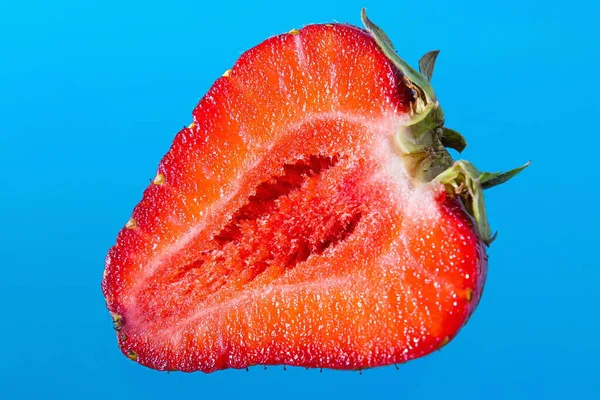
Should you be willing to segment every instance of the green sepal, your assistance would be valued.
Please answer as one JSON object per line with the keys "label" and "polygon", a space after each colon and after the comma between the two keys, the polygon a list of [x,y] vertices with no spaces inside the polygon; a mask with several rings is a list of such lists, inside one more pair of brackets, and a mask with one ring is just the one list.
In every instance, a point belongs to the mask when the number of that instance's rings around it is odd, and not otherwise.
{"label": "green sepal", "polygon": [[435,50],[429,52],[422,56],[419,62],[419,69],[420,73],[424,76],[430,81],[432,77],[436,60],[438,55],[440,51],[439,50]]}
{"label": "green sepal", "polygon": [[481,173],[468,161],[460,160],[455,162],[452,166],[437,176],[433,181],[445,185],[447,192],[451,195],[460,197],[469,214],[474,218],[478,234],[484,243],[488,246],[492,243],[496,236],[496,233],[492,235],[486,213],[483,190],[505,182],[516,175],[529,165],[529,162],[523,166],[503,173]]}
{"label": "green sepal", "polygon": [[485,172],[480,175],[479,179],[483,189],[488,189],[506,182],[510,179],[515,176],[530,165],[530,161],[524,165],[506,172],[494,173]]}
{"label": "green sepal", "polygon": [[366,29],[373,37],[383,52],[396,66],[412,84],[417,96],[416,113],[420,113],[428,104],[437,101],[434,92],[427,78],[415,70],[397,54],[391,41],[384,31],[368,19],[365,7],[361,12],[361,19]]}
{"label": "green sepal", "polygon": [[442,130],[442,134],[440,139],[444,147],[451,148],[461,153],[466,147],[467,143],[463,136],[459,133],[451,129],[443,127]]}

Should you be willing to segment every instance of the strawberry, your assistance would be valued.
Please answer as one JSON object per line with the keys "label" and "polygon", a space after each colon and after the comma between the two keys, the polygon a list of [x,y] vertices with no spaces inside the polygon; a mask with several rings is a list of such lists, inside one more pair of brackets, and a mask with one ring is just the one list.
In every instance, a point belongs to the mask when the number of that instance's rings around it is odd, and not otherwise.
{"label": "strawberry", "polygon": [[485,284],[487,265],[486,247],[493,240],[485,212],[482,190],[506,181],[525,167],[500,174],[481,173],[466,161],[453,161],[446,147],[462,151],[466,144],[461,135],[443,126],[443,113],[430,83],[437,52],[430,52],[420,60],[420,74],[398,57],[388,37],[362,13],[366,31],[346,24],[311,25],[269,39],[243,54],[231,70],[218,79],[194,109],[192,124],[180,131],[158,167],[158,172],[107,255],[102,287],[123,354],[143,365],[159,370],[210,371],[261,364],[356,369],[399,363],[431,353],[452,340],[476,308]]}

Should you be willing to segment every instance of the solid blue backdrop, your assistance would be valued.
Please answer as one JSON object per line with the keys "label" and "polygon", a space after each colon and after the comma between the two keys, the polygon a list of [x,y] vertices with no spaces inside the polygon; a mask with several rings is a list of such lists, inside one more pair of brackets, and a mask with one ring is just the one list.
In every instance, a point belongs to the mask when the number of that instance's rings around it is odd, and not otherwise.
{"label": "solid blue backdrop", "polygon": [[[475,398],[600,398],[598,358],[600,352],[598,230],[599,181],[597,172],[599,143],[598,6],[591,2],[540,1],[462,2],[348,0],[343,2],[303,1],[270,4],[266,2],[134,1],[5,1],[0,1],[0,274],[1,334],[0,398],[144,398],[148,399],[211,398],[279,399],[346,398],[458,399]],[[402,56],[414,64],[426,50],[442,49],[433,82],[447,116],[447,125],[463,133],[470,143],[464,156],[484,170],[502,170],[533,160],[531,167],[513,181],[487,193],[489,217],[499,236],[491,248],[489,278],[480,307],[458,338],[440,352],[402,366],[367,370],[363,374],[273,367],[205,374],[158,373],[131,362],[119,353],[100,289],[104,258],[178,130],[190,122],[193,107],[218,76],[246,50],[270,36],[310,23],[340,21],[360,25],[359,10],[366,5],[371,18],[388,32]]]}

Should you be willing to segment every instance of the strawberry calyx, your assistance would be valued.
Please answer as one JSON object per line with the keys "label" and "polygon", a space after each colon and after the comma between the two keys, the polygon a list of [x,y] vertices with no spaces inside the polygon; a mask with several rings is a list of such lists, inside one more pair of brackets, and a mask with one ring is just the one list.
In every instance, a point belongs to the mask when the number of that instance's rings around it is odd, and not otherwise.
{"label": "strawberry calyx", "polygon": [[527,167],[531,162],[506,172],[493,173],[481,172],[469,162],[464,160],[454,161],[446,148],[451,148],[461,153],[468,144],[461,134],[444,126],[444,115],[430,82],[439,50],[427,52],[419,61],[419,73],[414,69],[397,54],[391,41],[384,31],[367,18],[366,9],[363,8],[361,14],[362,21],[366,29],[372,36],[382,51],[403,74],[403,83],[413,91],[413,101],[410,108],[409,119],[402,124],[395,137],[395,145],[403,160],[405,169],[416,185],[421,184],[436,184],[444,186],[448,195],[460,198],[468,213],[474,218],[478,234],[483,242],[489,246],[496,237],[496,233],[492,235],[485,209],[483,190],[506,182]]}

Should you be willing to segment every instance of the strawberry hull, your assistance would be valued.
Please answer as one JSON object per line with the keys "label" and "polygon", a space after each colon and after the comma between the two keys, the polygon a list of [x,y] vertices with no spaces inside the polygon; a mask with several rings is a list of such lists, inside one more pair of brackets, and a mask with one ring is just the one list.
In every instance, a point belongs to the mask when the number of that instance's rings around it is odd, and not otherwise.
{"label": "strawberry hull", "polygon": [[387,57],[369,33],[350,25],[315,25],[271,38],[243,54],[230,72],[219,78],[193,111],[194,123],[180,131],[158,168],[157,174],[108,254],[102,288],[117,331],[119,345],[124,354],[143,365],[159,370],[208,371],[257,365],[286,365],[353,370],[404,362],[438,350],[456,335],[475,309],[484,286],[487,264],[484,241],[469,209],[446,181],[419,182],[412,176],[398,138],[412,116],[416,93],[403,72]]}

